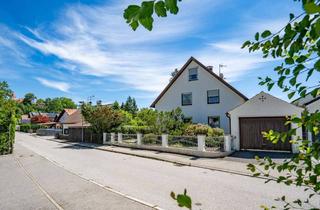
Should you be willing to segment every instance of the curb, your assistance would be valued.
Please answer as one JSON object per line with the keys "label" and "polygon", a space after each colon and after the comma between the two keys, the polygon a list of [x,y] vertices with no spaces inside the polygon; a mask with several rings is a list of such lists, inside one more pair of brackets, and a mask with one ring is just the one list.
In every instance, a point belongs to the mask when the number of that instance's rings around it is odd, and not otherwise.
{"label": "curb", "polygon": [[[61,140],[51,139],[47,139],[39,137],[37,137],[43,139],[60,143],[69,144],[76,144],[76,146],[94,149],[102,151],[104,151],[122,154],[138,157],[150,159],[167,162],[180,165],[198,168],[212,170],[217,171],[234,174],[243,176],[252,177],[253,179],[253,176],[249,173],[246,173],[238,171],[227,169],[220,168],[216,167],[204,166],[199,164],[195,164],[188,162],[173,160],[167,158],[151,156],[138,154],[134,154],[129,152],[119,151],[111,149],[101,148],[88,145],[81,144],[81,142],[70,142]],[[258,177],[254,177],[255,178],[265,179],[266,180],[267,178],[259,176]]]}

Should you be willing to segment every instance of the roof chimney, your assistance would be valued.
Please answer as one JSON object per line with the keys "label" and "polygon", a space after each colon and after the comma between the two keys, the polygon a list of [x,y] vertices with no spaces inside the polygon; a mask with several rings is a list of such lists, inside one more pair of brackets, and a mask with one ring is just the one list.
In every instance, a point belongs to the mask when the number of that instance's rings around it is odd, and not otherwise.
{"label": "roof chimney", "polygon": [[211,71],[213,70],[213,66],[207,66],[207,69]]}

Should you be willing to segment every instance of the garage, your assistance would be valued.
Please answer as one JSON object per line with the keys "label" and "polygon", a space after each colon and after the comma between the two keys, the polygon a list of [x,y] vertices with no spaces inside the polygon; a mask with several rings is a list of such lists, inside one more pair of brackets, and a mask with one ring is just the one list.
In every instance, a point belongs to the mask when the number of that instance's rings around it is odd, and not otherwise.
{"label": "garage", "polygon": [[266,132],[270,130],[281,132],[285,132],[290,129],[290,125],[285,125],[286,119],[285,117],[250,117],[248,118],[239,118],[240,128],[240,149],[245,149],[268,150],[274,150],[287,151],[291,151],[291,145],[288,141],[284,142],[280,141],[276,144],[274,144],[268,140],[263,137],[262,132]]}
{"label": "garage", "polygon": [[[233,149],[238,150],[256,150],[279,151],[283,151],[298,152],[298,146],[290,144],[288,140],[284,143],[280,141],[276,144],[274,144],[268,140],[263,138],[262,132],[272,130],[280,132],[284,132],[290,130],[290,125],[285,125],[286,119],[288,117],[295,116],[300,116],[304,109],[264,92],[259,93],[244,103],[236,107],[227,113],[230,121],[231,133],[233,137]],[[296,136],[292,136],[291,139],[296,139],[298,136],[302,136],[302,128],[297,128]],[[295,127],[295,124],[291,125]]]}

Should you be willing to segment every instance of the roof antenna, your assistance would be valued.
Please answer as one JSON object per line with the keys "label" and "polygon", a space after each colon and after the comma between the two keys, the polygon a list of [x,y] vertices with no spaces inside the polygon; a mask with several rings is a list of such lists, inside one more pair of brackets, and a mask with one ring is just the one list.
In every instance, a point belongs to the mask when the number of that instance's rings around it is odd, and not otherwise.
{"label": "roof antenna", "polygon": [[227,67],[227,65],[221,64],[219,64],[219,77],[223,79],[225,79],[223,73],[221,72],[221,68],[226,67]]}

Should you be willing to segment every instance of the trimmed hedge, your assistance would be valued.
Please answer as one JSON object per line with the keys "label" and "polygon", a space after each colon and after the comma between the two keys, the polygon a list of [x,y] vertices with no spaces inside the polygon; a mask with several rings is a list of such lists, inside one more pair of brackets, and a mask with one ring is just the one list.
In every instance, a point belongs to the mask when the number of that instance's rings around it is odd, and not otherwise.
{"label": "trimmed hedge", "polygon": [[147,134],[152,132],[151,128],[148,126],[131,126],[127,125],[125,126],[121,126],[119,130],[117,131],[119,132],[127,134],[134,134],[138,133]]}
{"label": "trimmed hedge", "polygon": [[37,131],[37,130],[41,128],[45,128],[45,126],[37,124],[33,124],[27,123],[29,124],[21,124],[20,127],[20,131],[23,132],[29,132],[31,131],[33,133]]}
{"label": "trimmed hedge", "polygon": [[8,123],[10,123],[9,124],[5,126],[3,124],[0,134],[0,155],[8,154],[12,153],[15,136],[15,128],[16,124],[14,115],[12,114]]}
{"label": "trimmed hedge", "polygon": [[211,128],[210,126],[202,124],[189,124],[185,130],[185,135],[192,136],[200,135],[213,136],[223,136],[224,134],[224,130],[220,128]]}

